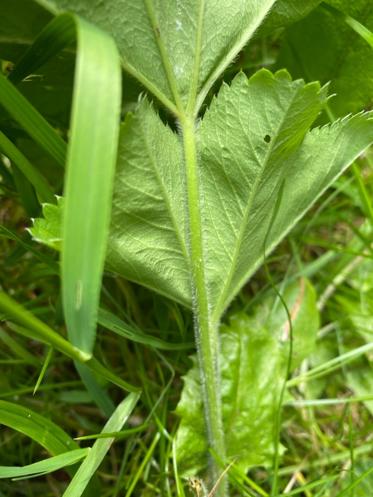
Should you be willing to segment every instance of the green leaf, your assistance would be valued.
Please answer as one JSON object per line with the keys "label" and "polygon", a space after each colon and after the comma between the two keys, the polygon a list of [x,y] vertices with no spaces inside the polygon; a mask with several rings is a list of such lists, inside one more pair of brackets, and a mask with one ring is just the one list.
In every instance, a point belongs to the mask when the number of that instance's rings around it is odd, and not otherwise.
{"label": "green leaf", "polygon": [[165,126],[147,102],[143,101],[135,114],[127,117],[120,134],[117,171],[114,190],[111,230],[108,248],[108,266],[115,272],[168,296],[186,305],[190,305],[190,277],[188,265],[188,254],[185,238],[186,227],[185,218],[185,189],[184,191],[182,148],[178,136]]}
{"label": "green leaf", "polygon": [[[373,101],[373,80],[371,76],[373,72],[373,62],[372,49],[362,37],[352,31],[351,27],[346,24],[343,18],[320,7],[310,14],[307,18],[288,29],[278,62],[279,67],[286,66],[294,77],[302,77],[308,81],[317,80],[324,82],[331,81],[331,92],[337,95],[329,103],[334,114],[339,116],[366,108],[371,108]],[[373,12],[370,0],[342,1],[329,1],[327,3],[354,17],[358,21],[372,31],[373,27]]]}
{"label": "green leaf", "polygon": [[9,140],[5,134],[0,131],[0,151],[6,155],[18,168],[33,186],[37,193],[41,202],[54,202],[54,195],[44,176],[35,168],[15,145]]}
{"label": "green leaf", "polygon": [[14,120],[16,120],[27,132],[50,156],[54,158],[57,164],[63,166],[66,154],[66,144],[53,128],[37,111],[11,82],[0,73],[0,104],[4,107]]}
{"label": "green leaf", "polygon": [[112,190],[113,186],[118,138],[121,98],[121,79],[118,54],[112,39],[96,28],[75,18],[78,38],[78,54],[74,88],[74,93],[67,163],[67,176],[65,182],[65,206],[63,220],[63,237],[61,267],[63,303],[69,337],[73,344],[87,352],[92,352],[96,331],[97,314],[110,218]]}
{"label": "green leaf", "polygon": [[163,350],[183,350],[193,348],[194,344],[192,342],[186,343],[177,343],[167,342],[154,336],[147,334],[123,321],[112,313],[103,309],[99,309],[98,321],[100,325],[126,339],[134,342],[143,344],[152,348]]}
{"label": "green leaf", "polygon": [[[282,70],[275,75],[263,69],[249,80],[242,74],[236,77],[231,86],[224,85],[206,113],[198,129],[201,178],[201,215],[204,223],[203,240],[208,258],[205,270],[208,278],[210,308],[217,321],[241,287],[262,263],[265,249],[267,254],[276,246],[320,195],[373,140],[373,122],[369,115],[358,115],[306,133],[325,101],[326,92],[315,83],[306,85],[301,81],[291,81],[287,73]],[[192,303],[189,260],[186,238],[185,188],[183,178],[182,150],[178,136],[163,124],[150,105],[143,101],[134,115],[128,115],[121,131],[107,263],[109,269],[189,307]],[[58,232],[57,224],[53,223],[44,240],[54,240]],[[31,232],[38,238],[43,238],[42,229],[49,224],[38,220],[38,229]],[[281,198],[275,219],[268,234],[276,202],[281,193]]]}
{"label": "green leaf", "polygon": [[[305,85],[300,81],[292,82],[284,71],[274,76],[267,71],[261,71],[248,81],[243,75],[238,76],[230,87],[224,86],[205,115],[199,129],[201,185],[201,216],[203,220],[203,240],[208,257],[205,270],[208,279],[210,308],[218,320],[226,307],[242,285],[263,261],[264,244],[277,195],[284,181],[283,198],[275,222],[267,239],[267,251],[272,250],[323,191],[372,140],[373,122],[363,115],[305,134],[318,113],[325,98],[325,91],[320,92],[317,84]],[[181,302],[191,305],[188,269],[188,258],[185,254],[184,188],[182,177],[178,172],[180,152],[176,135],[161,123],[150,107],[143,103],[135,116],[128,119],[121,136],[108,263],[117,272]],[[145,196],[146,204],[139,202]]]}
{"label": "green leaf", "polygon": [[[114,441],[114,438],[100,438],[95,441],[88,454],[65,491],[62,497],[80,497],[92,477],[95,473],[109,449]],[[132,393],[119,404],[105,425],[101,433],[110,433],[120,431],[135,407],[139,398],[139,394]]]}
{"label": "green leaf", "polygon": [[107,31],[114,37],[121,54],[124,68],[133,75],[173,111],[183,103],[194,102],[195,96],[199,95],[197,109],[201,105],[207,93],[213,84],[253,35],[274,4],[276,0],[232,0],[220,4],[212,0],[199,1],[195,0],[187,0],[180,3],[164,0],[157,2],[150,0],[137,1],[115,0],[106,0],[104,4],[99,0],[46,0],[45,4],[49,4],[54,12],[72,10]]}
{"label": "green leaf", "polygon": [[112,189],[115,169],[121,100],[121,79],[118,52],[112,39],[102,31],[73,15],[65,14],[52,21],[42,32],[15,68],[11,75],[14,80],[19,80],[74,40],[75,30],[78,43],[78,52],[75,76],[73,102],[67,160],[67,170],[65,182],[65,205],[62,223],[62,250],[61,259],[62,291],[64,311],[69,337],[73,344],[88,353],[92,352],[96,331],[97,313],[110,217]]}
{"label": "green leaf", "polygon": [[57,455],[67,451],[74,450],[79,448],[76,442],[57,425],[50,420],[30,409],[14,403],[0,400],[0,423],[22,433],[36,441],[52,455]]}
{"label": "green leaf", "polygon": [[6,318],[13,321],[7,325],[16,332],[29,338],[43,342],[60,351],[72,359],[89,367],[93,372],[124,389],[124,390],[138,392],[137,388],[130,385],[104,366],[96,359],[73,345],[26,309],[10,297],[3,292],[0,292],[0,310]]}
{"label": "green leaf", "polygon": [[[289,325],[286,311],[275,293],[271,291],[259,306],[255,307],[249,317],[241,313],[231,317],[228,324],[221,327],[221,343],[220,360],[224,431],[226,439],[227,455],[240,468],[245,471],[252,466],[271,464],[274,450],[274,431],[281,390],[285,380],[289,350]],[[204,431],[204,422],[201,415],[202,401],[199,375],[194,358],[193,367],[184,378],[184,386],[180,402],[175,412],[182,418],[176,437],[177,454],[179,470],[185,475],[196,475],[206,464],[207,447]],[[291,314],[294,340],[293,368],[313,350],[319,323],[314,289],[305,279],[286,287],[283,296]]]}
{"label": "green leaf", "polygon": [[43,217],[35,219],[31,228],[29,228],[29,232],[35,240],[48,246],[56,250],[61,250],[62,234],[62,215],[63,197],[57,197],[57,205],[47,203],[43,205]]}
{"label": "green leaf", "polygon": [[0,466],[0,479],[5,478],[19,478],[41,476],[74,464],[78,462],[85,457],[86,457],[90,449],[88,448],[81,449],[75,449],[44,460],[21,467],[7,466]]}
{"label": "green leaf", "polygon": [[[272,295],[273,291],[266,297],[264,297],[262,302],[256,306],[255,314],[258,319],[258,325],[263,322],[267,329],[276,331],[277,340],[283,344],[282,350],[284,361],[287,361],[289,353],[289,345],[292,329],[293,337],[291,365],[291,371],[299,366],[304,359],[308,358],[315,348],[316,336],[319,329],[319,313],[317,309],[317,296],[313,287],[309,281],[303,278],[298,281],[288,285],[280,292],[287,306],[287,310],[277,295]],[[291,329],[287,312],[288,310],[291,320]]]}

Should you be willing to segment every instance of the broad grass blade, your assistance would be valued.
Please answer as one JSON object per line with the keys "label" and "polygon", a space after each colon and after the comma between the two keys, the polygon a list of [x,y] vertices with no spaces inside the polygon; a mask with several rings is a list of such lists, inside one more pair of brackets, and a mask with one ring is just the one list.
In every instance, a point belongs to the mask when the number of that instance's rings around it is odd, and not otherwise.
{"label": "broad grass blade", "polygon": [[119,56],[114,43],[108,35],[80,20],[77,24],[78,38],[78,53],[67,165],[67,176],[65,184],[65,204],[66,208],[63,219],[62,267],[62,290],[65,316],[67,324],[69,337],[73,344],[88,353],[92,352],[95,340],[97,315],[110,219],[113,185],[119,132],[121,97],[121,78]]}
{"label": "broad grass blade", "polygon": [[74,15],[64,13],[51,22],[43,31],[18,64],[11,76],[14,81],[18,81],[73,41],[75,35],[77,42],[77,56],[69,143],[67,157],[67,170],[65,182],[65,208],[63,220],[63,238],[61,259],[62,291],[65,317],[71,342],[86,353],[91,353],[94,346],[99,299],[109,225],[112,199],[112,191],[116,160],[120,119],[121,97],[121,75],[119,54],[112,38],[101,30]]}

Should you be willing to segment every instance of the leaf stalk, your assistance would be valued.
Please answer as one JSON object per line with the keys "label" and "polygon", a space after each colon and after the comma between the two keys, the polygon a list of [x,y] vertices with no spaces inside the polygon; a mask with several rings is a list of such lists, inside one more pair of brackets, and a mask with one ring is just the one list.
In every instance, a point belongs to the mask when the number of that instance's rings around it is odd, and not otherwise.
{"label": "leaf stalk", "polygon": [[[224,461],[226,456],[222,414],[222,408],[220,392],[220,377],[218,360],[219,346],[218,326],[212,322],[209,309],[208,294],[205,272],[202,233],[199,176],[195,129],[195,120],[189,116],[184,116],[182,122],[188,202],[189,241],[190,260],[192,276],[193,308],[195,320],[195,338],[201,379],[202,395],[204,406],[206,427],[211,454],[217,453],[219,460]],[[209,468],[210,483],[214,484],[219,478],[221,471],[217,462],[211,457]],[[226,478],[224,478],[216,492],[216,497],[227,497],[228,493]]]}

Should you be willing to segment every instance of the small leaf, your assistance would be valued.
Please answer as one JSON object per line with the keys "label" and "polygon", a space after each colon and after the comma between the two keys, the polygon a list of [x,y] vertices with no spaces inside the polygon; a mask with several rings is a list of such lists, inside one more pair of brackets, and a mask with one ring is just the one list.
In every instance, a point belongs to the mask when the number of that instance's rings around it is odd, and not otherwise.
{"label": "small leaf", "polygon": [[29,232],[35,240],[48,246],[56,250],[61,250],[62,235],[61,231],[62,227],[62,213],[63,197],[58,197],[57,201],[58,201],[57,205],[47,203],[43,205],[43,217],[35,219],[32,228],[29,228]]}
{"label": "small leaf", "polygon": [[[286,375],[290,340],[287,314],[279,298],[271,291],[259,306],[254,308],[251,315],[238,314],[231,317],[228,325],[223,325],[220,332],[221,340],[220,361],[224,427],[228,457],[245,472],[250,466],[269,465],[272,461],[274,446],[274,429],[280,394]],[[176,436],[177,452],[179,470],[186,475],[196,475],[207,463],[207,450],[202,413],[202,399],[200,393],[200,378],[195,358],[193,358],[193,367],[184,378],[185,385],[176,412],[182,419]],[[315,291],[308,281],[302,280],[286,287],[283,295],[291,315],[294,340],[293,368],[297,365],[313,350],[319,323],[319,319],[316,304]]]}

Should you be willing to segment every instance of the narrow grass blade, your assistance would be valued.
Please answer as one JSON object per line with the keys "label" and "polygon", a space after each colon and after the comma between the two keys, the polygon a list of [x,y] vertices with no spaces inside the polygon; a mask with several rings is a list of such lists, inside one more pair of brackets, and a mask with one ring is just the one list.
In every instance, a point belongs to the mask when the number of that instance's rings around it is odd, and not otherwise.
{"label": "narrow grass blade", "polygon": [[36,441],[52,455],[57,455],[72,450],[80,448],[75,441],[57,425],[50,420],[28,408],[6,401],[0,400],[0,423],[26,435]]}
{"label": "narrow grass blade", "polygon": [[[80,497],[83,493],[88,483],[100,465],[113,442],[115,438],[103,438],[97,440],[93,445],[88,455],[79,468],[71,482],[64,493],[62,497]],[[135,407],[140,395],[139,394],[131,394],[119,404],[103,429],[101,433],[120,431]]]}
{"label": "narrow grass blade", "polygon": [[[348,449],[338,453],[330,455],[316,459],[312,458],[301,463],[296,465],[291,465],[283,467],[279,471],[280,476],[287,476],[299,471],[306,471],[312,468],[323,468],[326,466],[335,466],[336,464],[343,463],[350,459],[351,455],[350,449]],[[368,455],[372,453],[373,445],[372,441],[358,447],[354,451],[355,457],[360,457]]]}
{"label": "narrow grass blade", "polygon": [[0,466],[0,479],[7,478],[20,478],[34,476],[32,477],[39,476],[53,472],[74,464],[78,462],[85,457],[86,457],[90,449],[88,448],[84,448],[80,449],[77,449],[63,453],[53,457],[31,464],[20,467],[8,466]]}
{"label": "narrow grass blade", "polygon": [[332,359],[310,370],[303,374],[293,378],[288,381],[287,384],[288,387],[292,387],[301,383],[307,381],[313,380],[328,374],[350,362],[358,358],[364,354],[370,352],[373,348],[373,341],[362,346],[356,348]]}
{"label": "narrow grass blade", "polygon": [[28,363],[34,366],[39,367],[40,363],[39,359],[32,354],[13,338],[8,335],[1,327],[0,330],[0,340],[13,352],[15,356]]}
{"label": "narrow grass blade", "polygon": [[43,322],[33,315],[33,314],[3,292],[0,292],[0,310],[7,318],[30,331],[30,332],[26,335],[51,345],[73,359],[84,362],[90,359],[91,355],[80,350],[72,345]]}
{"label": "narrow grass blade", "polygon": [[24,54],[9,75],[8,79],[14,83],[12,84],[17,84],[27,76],[35,71],[62,50],[76,41],[76,18],[70,14],[62,14],[51,21],[43,30]]}
{"label": "narrow grass blade", "polygon": [[131,428],[126,430],[118,431],[120,432],[101,433],[83,436],[73,438],[77,441],[90,440],[94,440],[102,438],[113,438],[117,439],[124,438],[128,437],[136,433],[143,431],[149,427],[148,422],[134,428]]}
{"label": "narrow grass blade", "polygon": [[43,149],[47,152],[55,159],[57,163],[63,166],[65,162],[66,150],[66,144],[54,129],[41,115],[32,105],[17,89],[10,81],[0,73],[0,103],[7,111]]}
{"label": "narrow grass blade", "polygon": [[30,183],[21,171],[13,164],[11,164],[11,169],[14,182],[18,195],[27,215],[32,218],[38,216],[40,212],[40,204],[38,200],[34,189]]}
{"label": "narrow grass blade", "polygon": [[47,181],[43,176],[28,160],[8,138],[5,134],[0,131],[0,150],[10,159],[23,174],[33,186],[38,195],[39,199],[41,203],[55,203],[55,197],[52,190]]}
{"label": "narrow grass blade", "polygon": [[130,485],[125,495],[125,497],[129,497],[132,495],[136,485],[140,478],[143,473],[144,469],[146,465],[149,461],[152,456],[156,446],[158,444],[160,437],[160,433],[158,432],[155,436],[151,445],[145,455],[135,474],[134,475]]}
{"label": "narrow grass blade", "polygon": [[[365,216],[369,219],[373,227],[373,207],[369,192],[366,187],[360,170],[355,162],[352,166],[352,170],[355,178],[358,189],[359,194],[363,208]],[[369,239],[369,247],[371,243]],[[372,54],[373,56],[373,51]]]}
{"label": "narrow grass blade", "polygon": [[350,16],[345,14],[336,8],[328,4],[323,3],[322,5],[324,9],[328,11],[334,15],[342,19],[348,25],[363,39],[373,48],[373,33],[369,29],[354,18]]}
{"label": "narrow grass blade", "polygon": [[74,346],[60,335],[22,306],[3,292],[0,292],[0,311],[4,314],[6,318],[18,324],[8,323],[9,328],[24,336],[35,339],[47,344],[63,353],[72,359],[77,361],[83,363],[93,371],[126,391],[138,392],[137,388],[127,383],[102,365],[98,360]]}
{"label": "narrow grass blade", "polygon": [[33,391],[33,395],[35,395],[44,377],[49,365],[53,355],[53,348],[49,348],[46,355],[39,375],[37,380]]}
{"label": "narrow grass blade", "polygon": [[106,391],[97,381],[94,375],[87,366],[84,365],[75,361],[75,366],[84,384],[86,389],[89,393],[92,399],[104,414],[106,417],[110,417],[114,411],[115,407],[110,397]]}
{"label": "narrow grass blade", "polygon": [[194,348],[194,343],[171,343],[150,335],[146,334],[139,330],[132,327],[108,311],[103,309],[99,309],[98,322],[101,326],[125,338],[134,342],[149,346],[150,347],[162,350],[182,350]]}
{"label": "narrow grass blade", "polygon": [[348,495],[350,496],[353,489],[356,487],[366,478],[373,472],[373,466],[372,466],[357,478],[349,485],[344,489],[336,495],[336,497],[340,497]]}

